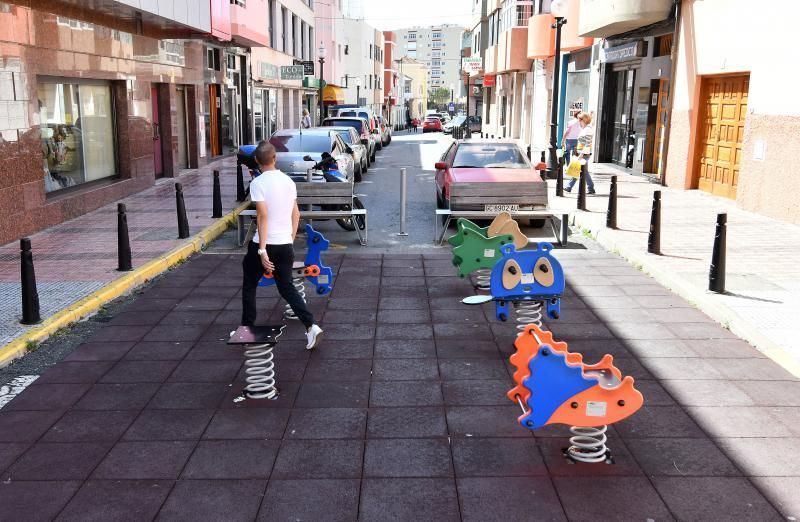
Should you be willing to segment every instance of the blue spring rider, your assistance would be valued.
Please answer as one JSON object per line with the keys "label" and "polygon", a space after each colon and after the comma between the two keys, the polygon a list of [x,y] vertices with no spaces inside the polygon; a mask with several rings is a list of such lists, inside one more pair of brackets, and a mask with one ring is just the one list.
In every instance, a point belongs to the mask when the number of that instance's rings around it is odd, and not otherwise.
{"label": "blue spring rider", "polygon": [[[315,230],[310,224],[306,224],[305,228],[307,235],[307,251],[304,262],[295,264],[293,268],[293,279],[305,279],[315,286],[317,294],[322,295],[326,295],[332,291],[333,281],[333,271],[331,267],[322,264],[321,253],[329,248],[329,241],[320,233]],[[259,286],[271,286],[275,284],[274,277],[270,274],[265,274],[259,282]]]}

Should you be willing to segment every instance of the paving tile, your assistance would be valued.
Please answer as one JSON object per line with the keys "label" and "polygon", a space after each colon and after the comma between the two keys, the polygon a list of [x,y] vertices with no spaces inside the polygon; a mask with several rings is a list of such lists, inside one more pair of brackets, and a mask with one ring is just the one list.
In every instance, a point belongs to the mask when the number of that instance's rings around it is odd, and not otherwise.
{"label": "paving tile", "polygon": [[287,381],[278,383],[277,387],[279,392],[278,396],[273,399],[247,399],[242,402],[241,398],[244,387],[236,383],[227,387],[228,391],[219,406],[222,409],[255,409],[290,408],[295,402],[297,398],[300,385],[298,382]]}
{"label": "paving tile", "polygon": [[553,482],[568,518],[573,520],[672,520],[673,518],[656,491],[645,477],[619,477],[609,476],[599,480],[595,477],[554,477]]}
{"label": "paving tile", "polygon": [[700,427],[679,407],[671,406],[650,406],[646,404],[642,408],[629,418],[615,424],[615,428],[625,439],[634,438],[661,438],[665,437],[682,438],[706,438]]}
{"label": "paving tile", "polygon": [[461,477],[492,476],[501,477],[546,475],[547,471],[537,444],[533,438],[458,438],[452,440],[452,450],[456,476]]}
{"label": "paving tile", "polygon": [[[304,359],[291,359],[289,360],[282,360],[279,362],[276,361],[275,368],[276,377],[277,381],[281,383],[291,381],[302,381],[308,361]],[[248,376],[246,366],[242,366],[235,377],[234,382],[239,385],[244,385]]]}
{"label": "paving tile", "polygon": [[695,352],[706,359],[719,358],[756,358],[765,359],[767,356],[746,342],[740,339],[735,339],[727,338],[725,339],[704,339],[687,341]]}
{"label": "paving tile", "polygon": [[0,473],[9,466],[21,455],[28,449],[30,445],[26,443],[0,443]]}
{"label": "paving tile", "polygon": [[295,406],[302,408],[318,408],[327,407],[356,408],[366,407],[369,399],[370,391],[370,382],[346,382],[322,381],[320,382],[304,382],[300,388]]}
{"label": "paving tile", "polygon": [[250,439],[254,440],[265,439],[279,439],[283,436],[290,414],[290,409],[269,408],[255,409],[220,410],[215,413],[203,436],[203,439]]}
{"label": "paving tile", "polygon": [[475,406],[508,405],[508,400],[506,394],[513,386],[513,382],[510,376],[506,379],[498,380],[447,381],[442,383],[442,390],[445,404],[449,406]]}
{"label": "paving tile", "polygon": [[453,475],[453,471],[449,445],[447,439],[429,439],[416,438],[412,439],[371,439],[367,441],[364,456],[364,477],[448,477]]}
{"label": "paving tile", "polygon": [[288,520],[324,520],[328,522],[345,522],[357,519],[359,499],[360,481],[355,479],[330,479],[326,480],[270,480],[258,517],[259,521]]}
{"label": "paving tile", "polygon": [[745,476],[800,476],[800,458],[797,454],[796,449],[800,439],[796,437],[776,438],[731,438],[714,439],[722,451],[741,469]]}
{"label": "paving tile", "polygon": [[751,380],[738,380],[734,383],[736,387],[740,389],[757,405],[776,406],[800,406],[800,382],[792,381],[769,381]]}
{"label": "paving tile", "polygon": [[[464,310],[465,305],[461,301],[461,299],[452,297],[435,297],[427,300],[432,311],[433,310]],[[465,295],[471,294],[473,292],[466,292]]]}
{"label": "paving tile", "polygon": [[377,315],[377,322],[380,324],[393,323],[405,323],[409,324],[418,323],[429,323],[431,320],[431,315],[427,308],[422,308],[418,309],[384,309],[379,311]]}
{"label": "paving tile", "polygon": [[423,324],[410,323],[408,324],[379,324],[376,329],[375,338],[381,340],[433,340],[433,329],[431,325]]}
{"label": "paving tile", "polygon": [[741,437],[785,437],[793,435],[790,429],[773,414],[770,407],[748,406],[706,406],[698,407],[686,407],[687,412],[710,437],[724,437],[734,435]]}
{"label": "paving tile", "polygon": [[242,348],[231,346],[214,341],[199,341],[192,344],[184,359],[187,360],[237,360],[242,361],[244,358]]}
{"label": "paving tile", "polygon": [[493,335],[491,330],[487,329],[485,323],[454,324],[452,323],[438,323],[433,325],[434,333],[437,340],[442,339],[463,339],[473,341],[480,340],[485,341],[489,341],[493,339]]}
{"label": "paving tile", "polygon": [[116,361],[124,357],[127,352],[135,343],[132,341],[129,342],[101,343],[83,343],[73,350],[68,356],[64,358],[64,362],[101,361]]}
{"label": "paving tile", "polygon": [[747,479],[734,477],[659,477],[654,479],[654,483],[660,495],[679,520],[779,520],[783,519],[775,509]]}
{"label": "paving tile", "polygon": [[383,297],[378,302],[378,310],[427,310],[429,306],[428,299],[424,298]]}
{"label": "paving tile", "polygon": [[223,310],[228,302],[232,298],[224,297],[185,297],[177,304],[174,310],[177,311],[218,311]]}
{"label": "paving tile", "polygon": [[491,341],[450,340],[436,339],[436,347],[438,358],[442,359],[461,358],[499,358],[501,354],[495,342]]}
{"label": "paving tile", "polygon": [[40,442],[32,447],[18,459],[16,463],[3,474],[3,480],[85,480],[95,467],[108,452],[111,447],[111,443],[48,443]]}
{"label": "paving tile", "polygon": [[68,412],[43,436],[42,440],[49,442],[113,442],[119,439],[139,413],[133,410],[117,411],[83,411],[73,410]]}
{"label": "paving tile", "polygon": [[449,434],[458,437],[531,437],[531,431],[522,427],[516,420],[520,415],[520,407],[510,404],[502,406],[483,406],[447,407],[447,422]]}
{"label": "paving tile", "polygon": [[151,297],[149,292],[142,295],[125,307],[125,312],[159,311],[165,312],[174,308],[180,300],[180,298],[168,297],[163,297],[159,298],[155,297]]}
{"label": "paving tile", "polygon": [[375,326],[371,324],[348,324],[341,323],[337,324],[329,324],[325,325],[325,340],[346,340],[350,341],[357,340],[368,340],[375,337]]}
{"label": "paving tile", "polygon": [[26,521],[46,521],[53,520],[66,504],[81,485],[80,481],[0,481],[0,520],[20,520],[22,515]]}
{"label": "paving tile", "polygon": [[[683,406],[749,406],[755,404],[753,400],[734,383],[724,380],[662,380],[660,384]],[[650,404],[647,394],[644,399]]]}
{"label": "paving tile", "polygon": [[630,297],[640,306],[647,309],[662,308],[688,308],[686,301],[675,295],[660,296],[646,295],[638,295]]}
{"label": "paving tile", "polygon": [[101,522],[113,520],[150,520],[154,518],[173,485],[171,481],[103,481],[87,481],[59,515],[58,521],[94,521]]}
{"label": "paving tile", "polygon": [[174,299],[179,300],[185,298],[192,290],[192,286],[162,286],[154,285],[152,288],[148,289],[147,294],[148,299]]}
{"label": "paving tile", "polygon": [[443,408],[439,407],[392,407],[388,408],[370,408],[368,412],[367,438],[394,438],[443,437],[448,434],[447,422]]}
{"label": "paving tile", "polygon": [[723,379],[722,375],[715,366],[704,360],[695,358],[640,358],[641,364],[647,368],[650,373],[658,379],[671,380],[706,380]]}
{"label": "paving tile", "polygon": [[[622,310],[639,309],[642,307],[632,296],[606,296],[602,295],[588,296],[584,296],[579,297],[585,306],[589,308],[597,314],[597,310],[606,309]],[[562,297],[562,307],[566,307],[565,301]]]}
{"label": "paving tile", "polygon": [[27,388],[3,407],[4,411],[25,410],[63,410],[70,407],[77,402],[90,388],[91,384],[41,384],[37,382]]}
{"label": "paving tile", "polygon": [[149,383],[140,383],[136,384],[97,384],[91,387],[83,397],[74,405],[74,409],[85,410],[122,410],[126,409],[139,410],[145,407],[158,389],[159,384]]}
{"label": "paving tile", "polygon": [[140,341],[153,327],[148,324],[143,326],[106,326],[100,329],[90,336],[86,341],[90,343],[99,343]]}
{"label": "paving tile", "polygon": [[[329,340],[326,338],[321,346],[313,351],[315,357],[326,359],[371,359],[373,356],[373,342],[369,340],[348,341],[344,340]],[[303,351],[306,351],[303,346]]]}
{"label": "paving tile", "polygon": [[655,438],[647,439],[628,439],[625,443],[628,449],[634,456],[641,467],[648,476],[740,476],[741,474],[732,462],[717,446],[711,439]]}
{"label": "paving tile", "polygon": [[98,479],[176,479],[187,461],[195,446],[196,441],[149,441],[145,442],[118,442],[93,473],[93,478]]}
{"label": "paving tile", "polygon": [[419,380],[439,380],[439,373],[436,359],[410,358],[408,359],[379,359],[374,361],[373,366],[373,379],[377,381],[396,381]]}
{"label": "paving tile", "polygon": [[569,342],[582,339],[596,340],[601,339],[613,339],[614,335],[609,328],[613,328],[613,324],[608,327],[598,323],[592,323],[588,324],[565,324],[559,325],[557,332],[559,339]]}
{"label": "paving tile", "polygon": [[505,379],[509,375],[504,361],[500,360],[460,359],[449,359],[439,361],[439,369],[443,380],[465,380],[488,379]]}
{"label": "paving tile", "polygon": [[216,440],[214,441],[202,441],[198,444],[181,474],[182,479],[265,479],[269,478],[281,441],[273,440]]}
{"label": "paving tile", "polygon": [[142,440],[199,440],[211,419],[213,410],[162,410],[152,409],[143,411],[123,436],[123,440],[129,441]]}
{"label": "paving tile", "polygon": [[436,349],[434,340],[375,340],[374,355],[375,359],[392,358],[430,358],[436,356]]}
{"label": "paving tile", "polygon": [[345,310],[354,311],[363,310],[377,310],[379,299],[376,297],[339,297],[335,296],[328,301],[328,310]]}
{"label": "paving tile", "polygon": [[360,507],[358,519],[363,522],[397,520],[434,520],[440,522],[461,520],[454,480],[449,478],[394,478],[384,479],[376,478],[374,479],[364,479],[362,483]]}
{"label": "paving tile", "polygon": [[190,311],[176,310],[168,313],[159,321],[159,325],[189,326],[191,325],[198,326],[211,324],[217,316],[218,312],[212,311]]}
{"label": "paving tile", "polygon": [[698,358],[698,353],[692,347],[691,341],[685,341],[677,339],[626,339],[624,342],[625,349],[630,353],[640,358]]}
{"label": "paving tile", "polygon": [[114,316],[108,324],[116,326],[136,326],[149,325],[153,326],[160,322],[165,316],[165,312],[160,310],[154,310],[150,311],[137,311],[135,312],[125,311]]}
{"label": "paving tile", "polygon": [[682,322],[678,323],[671,323],[667,324],[667,328],[671,331],[678,337],[682,339],[736,339],[736,336],[718,324],[709,322],[707,323]]}
{"label": "paving tile", "polygon": [[569,458],[565,454],[570,445],[569,438],[544,437],[537,440],[550,476],[595,476],[599,477],[616,476],[633,476],[642,475],[643,471],[622,440],[609,430],[607,446],[612,456],[613,462],[604,461],[599,463],[591,463],[577,462]]}
{"label": "paving tile", "polygon": [[142,340],[148,342],[190,342],[198,340],[202,336],[206,326],[202,325],[173,325],[159,325],[153,328]]}
{"label": "paving tile", "polygon": [[221,520],[230,521],[250,521],[255,519],[266,487],[266,480],[191,480],[177,482],[160,511],[157,520],[217,521]]}
{"label": "paving tile", "polygon": [[[444,296],[437,290],[432,291],[432,287],[424,288],[426,287],[403,287],[396,286],[392,287],[381,287],[381,297],[394,297],[417,298],[426,298],[430,292],[432,296]],[[447,293],[441,292],[445,295]]]}
{"label": "paving tile", "polygon": [[310,408],[308,409],[294,409],[285,432],[285,439],[363,439],[366,427],[367,413],[366,409],[348,408]]}
{"label": "paving tile", "polygon": [[243,363],[242,361],[230,360],[218,360],[216,361],[183,361],[177,365],[175,369],[169,377],[169,382],[197,383],[230,383],[235,379],[237,374]]}
{"label": "paving tile", "polygon": [[669,340],[679,337],[665,326],[659,323],[652,322],[617,322],[608,324],[608,327],[617,338],[625,340],[630,339]]}
{"label": "paving tile", "polygon": [[355,313],[349,310],[327,310],[321,318],[321,322],[323,326],[330,324],[346,323],[350,323],[355,319],[368,323],[376,322],[377,312],[370,310],[362,310]]}
{"label": "paving tile", "polygon": [[350,382],[366,381],[370,380],[372,361],[368,359],[330,359],[312,358],[306,369],[303,379],[306,383],[324,381]]}
{"label": "paving tile", "polygon": [[459,478],[457,482],[462,520],[480,522],[492,520],[529,520],[534,518],[538,521],[566,521],[565,514],[549,478],[535,477],[481,477],[479,478]]}
{"label": "paving tile", "polygon": [[438,406],[443,404],[441,387],[438,382],[430,381],[387,381],[383,382],[372,382],[369,397],[369,407],[410,406]]}
{"label": "paving tile", "polygon": [[298,478],[357,478],[361,476],[363,453],[363,441],[357,440],[296,440],[282,442],[271,478],[277,479]]}
{"label": "paving tile", "polygon": [[707,362],[718,370],[725,378],[736,382],[745,380],[776,381],[797,381],[797,379],[776,363],[769,359],[709,359]]}
{"label": "paving tile", "polygon": [[[658,381],[652,380],[646,380],[640,379],[635,382],[635,387],[641,392],[645,399],[645,403],[650,406],[675,406],[677,403],[670,394]],[[687,383],[704,382],[723,382],[721,381],[683,381]]]}
{"label": "paving tile", "polygon": [[213,409],[219,406],[224,396],[230,391],[230,387],[225,383],[204,383],[200,385],[195,383],[165,383],[158,390],[147,407],[153,409]]}
{"label": "paving tile", "polygon": [[163,342],[141,342],[134,345],[126,355],[124,360],[141,360],[148,361],[171,360],[182,360],[192,348],[193,342],[169,341]]}
{"label": "paving tile", "polygon": [[662,323],[672,324],[691,323],[713,323],[713,320],[704,313],[697,309],[691,308],[663,308],[659,309],[650,309],[646,312],[655,320]]}
{"label": "paving tile", "polygon": [[101,382],[106,383],[146,383],[144,382],[159,383],[164,382],[178,365],[178,361],[126,361],[124,360],[119,362],[102,377]]}
{"label": "paving tile", "polygon": [[800,510],[800,498],[796,493],[800,487],[800,477],[752,477],[750,479],[754,486],[771,500],[774,506],[784,515],[785,519],[796,518]]}

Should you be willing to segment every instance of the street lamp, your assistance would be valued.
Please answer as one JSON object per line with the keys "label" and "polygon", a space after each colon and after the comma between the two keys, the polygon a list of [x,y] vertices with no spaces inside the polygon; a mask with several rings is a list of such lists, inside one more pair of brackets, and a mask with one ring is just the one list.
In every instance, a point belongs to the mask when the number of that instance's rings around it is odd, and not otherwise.
{"label": "street lamp", "polygon": [[[553,0],[551,4],[551,14],[556,19],[552,26],[555,30],[555,46],[551,116],[550,132],[549,159],[547,171],[547,177],[551,179],[557,177],[558,165],[558,161],[556,150],[558,119],[560,72],[561,32],[561,26],[568,22],[565,18],[568,8],[568,0]],[[561,183],[557,183],[557,196],[563,196],[563,177]]]}
{"label": "street lamp", "polygon": [[454,94],[455,86],[452,82],[449,86],[450,87],[451,97],[451,103],[454,103]]}
{"label": "street lamp", "polygon": [[320,79],[319,100],[320,122],[324,117],[324,103],[323,98],[324,76],[324,66],[326,55],[326,49],[324,44],[321,40],[320,45],[318,51],[318,55],[320,67]]}
{"label": "street lamp", "polygon": [[356,104],[360,106],[360,88],[362,84],[362,81],[360,76],[359,76],[355,78],[355,83],[357,91]]}

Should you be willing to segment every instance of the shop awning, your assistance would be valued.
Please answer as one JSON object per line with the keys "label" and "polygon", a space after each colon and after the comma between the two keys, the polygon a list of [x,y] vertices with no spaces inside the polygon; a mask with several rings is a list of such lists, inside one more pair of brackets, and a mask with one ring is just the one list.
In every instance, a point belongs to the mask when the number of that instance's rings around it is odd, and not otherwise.
{"label": "shop awning", "polygon": [[323,89],[323,102],[326,104],[343,104],[345,101],[344,91],[342,88],[332,85],[326,85]]}

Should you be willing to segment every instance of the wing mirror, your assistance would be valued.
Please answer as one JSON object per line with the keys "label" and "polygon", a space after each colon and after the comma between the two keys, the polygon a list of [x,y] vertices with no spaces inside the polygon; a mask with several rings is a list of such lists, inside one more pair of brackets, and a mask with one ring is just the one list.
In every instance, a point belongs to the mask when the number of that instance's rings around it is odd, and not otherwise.
{"label": "wing mirror", "polygon": [[315,161],[310,155],[306,155],[302,158],[304,162],[305,161],[309,162],[311,161]]}
{"label": "wing mirror", "polygon": [[439,161],[441,162],[435,162],[435,169],[438,170],[446,170],[447,168],[447,164],[444,162]]}

